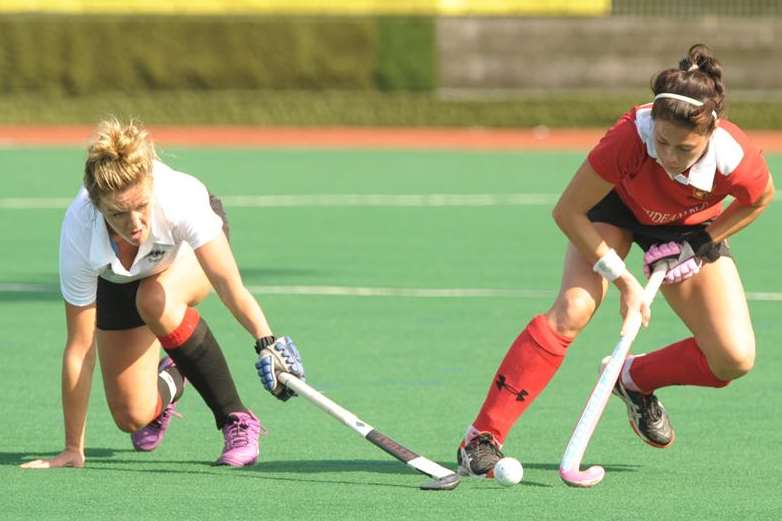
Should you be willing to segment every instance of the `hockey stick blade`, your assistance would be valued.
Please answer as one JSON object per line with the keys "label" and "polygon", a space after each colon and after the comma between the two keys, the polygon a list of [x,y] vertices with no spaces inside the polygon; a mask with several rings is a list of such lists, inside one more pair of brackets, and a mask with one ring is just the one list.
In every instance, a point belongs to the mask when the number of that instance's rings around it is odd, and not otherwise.
{"label": "hockey stick blade", "polygon": [[458,486],[460,479],[456,473],[426,458],[415,453],[379,431],[359,418],[351,412],[337,404],[304,382],[289,373],[281,373],[278,377],[281,383],[329,414],[382,450],[421,473],[433,478],[420,486],[421,490],[452,490]]}
{"label": "hockey stick blade", "polygon": [[420,485],[419,488],[423,490],[439,491],[443,490],[448,491],[455,489],[460,483],[460,478],[458,474],[454,473],[453,474],[437,479],[430,480]]}
{"label": "hockey stick blade", "polygon": [[[635,316],[614,348],[609,361],[597,381],[569,440],[560,464],[560,476],[564,483],[572,487],[589,488],[601,482],[605,475],[605,469],[597,464],[582,471],[580,467],[587,446],[605,408],[629,350],[641,326],[640,314]],[[644,290],[644,298],[650,306],[660,286],[668,268],[668,262],[662,261],[655,265],[649,281]]]}

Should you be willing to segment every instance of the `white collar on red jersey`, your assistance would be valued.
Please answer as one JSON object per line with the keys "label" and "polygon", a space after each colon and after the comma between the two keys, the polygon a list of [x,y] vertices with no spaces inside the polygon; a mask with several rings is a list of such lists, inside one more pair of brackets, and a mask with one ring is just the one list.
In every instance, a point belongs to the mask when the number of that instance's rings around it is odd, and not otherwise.
{"label": "white collar on red jersey", "polygon": [[[684,185],[688,185],[706,192],[712,192],[715,174],[718,170],[722,175],[728,176],[736,169],[743,158],[744,153],[742,147],[725,129],[718,127],[712,134],[706,151],[701,158],[690,167],[688,175],[680,174],[671,176],[672,179]],[[651,105],[637,109],[635,123],[639,136],[646,147],[648,156],[657,159],[654,137],[654,120],[651,116]]]}

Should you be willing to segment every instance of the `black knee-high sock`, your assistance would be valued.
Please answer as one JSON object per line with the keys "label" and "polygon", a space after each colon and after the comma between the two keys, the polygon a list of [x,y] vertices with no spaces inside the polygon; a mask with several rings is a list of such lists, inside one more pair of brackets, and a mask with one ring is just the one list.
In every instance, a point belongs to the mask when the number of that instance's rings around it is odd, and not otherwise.
{"label": "black knee-high sock", "polygon": [[175,331],[159,339],[166,352],[172,359],[182,374],[190,381],[212,411],[218,430],[226,423],[229,414],[233,412],[248,412],[239,397],[232,377],[222,352],[206,323],[194,308],[188,308],[182,323]]}
{"label": "black knee-high sock", "polygon": [[158,390],[161,400],[164,409],[167,405],[180,399],[184,389],[184,378],[182,374],[176,366],[172,365],[160,371],[158,375]]}

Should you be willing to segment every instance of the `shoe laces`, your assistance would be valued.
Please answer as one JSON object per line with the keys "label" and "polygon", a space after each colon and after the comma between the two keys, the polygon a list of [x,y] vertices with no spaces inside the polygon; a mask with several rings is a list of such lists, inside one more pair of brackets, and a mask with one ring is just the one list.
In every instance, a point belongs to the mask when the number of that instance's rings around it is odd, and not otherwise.
{"label": "shoe laces", "polygon": [[481,434],[468,443],[474,447],[475,457],[473,458],[482,461],[489,458],[501,459],[502,454],[496,442],[491,434]]}
{"label": "shoe laces", "polygon": [[658,401],[654,395],[644,395],[639,393],[640,399],[640,404],[634,405],[639,416],[643,416],[649,421],[653,423],[658,421],[662,416],[662,410],[659,405]]}
{"label": "shoe laces", "polygon": [[234,418],[224,427],[226,435],[225,438],[226,448],[229,449],[247,446],[249,443],[249,434],[250,426],[247,421],[239,418]]}
{"label": "shoe laces", "polygon": [[164,409],[158,417],[153,420],[150,424],[150,426],[154,426],[155,428],[160,429],[164,428],[166,424],[170,421],[170,416],[182,417],[182,415],[174,409],[173,404],[171,404],[164,408]]}

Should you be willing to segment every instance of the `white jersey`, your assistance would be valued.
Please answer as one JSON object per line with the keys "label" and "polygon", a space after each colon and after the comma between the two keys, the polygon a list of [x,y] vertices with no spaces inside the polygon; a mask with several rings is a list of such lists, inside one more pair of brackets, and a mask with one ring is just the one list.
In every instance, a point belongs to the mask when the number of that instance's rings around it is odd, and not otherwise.
{"label": "white jersey", "polygon": [[194,177],[174,170],[159,161],[154,161],[152,171],[153,185],[148,238],[140,246],[137,254],[129,270],[122,265],[112,247],[106,222],[89,198],[86,189],[82,189],[67,209],[61,231],[59,259],[60,287],[63,297],[70,304],[82,306],[95,302],[98,276],[115,283],[126,283],[145,278],[163,271],[174,262],[184,243],[194,250],[218,237],[223,225],[221,218],[215,214],[210,205],[208,192],[204,185]]}

